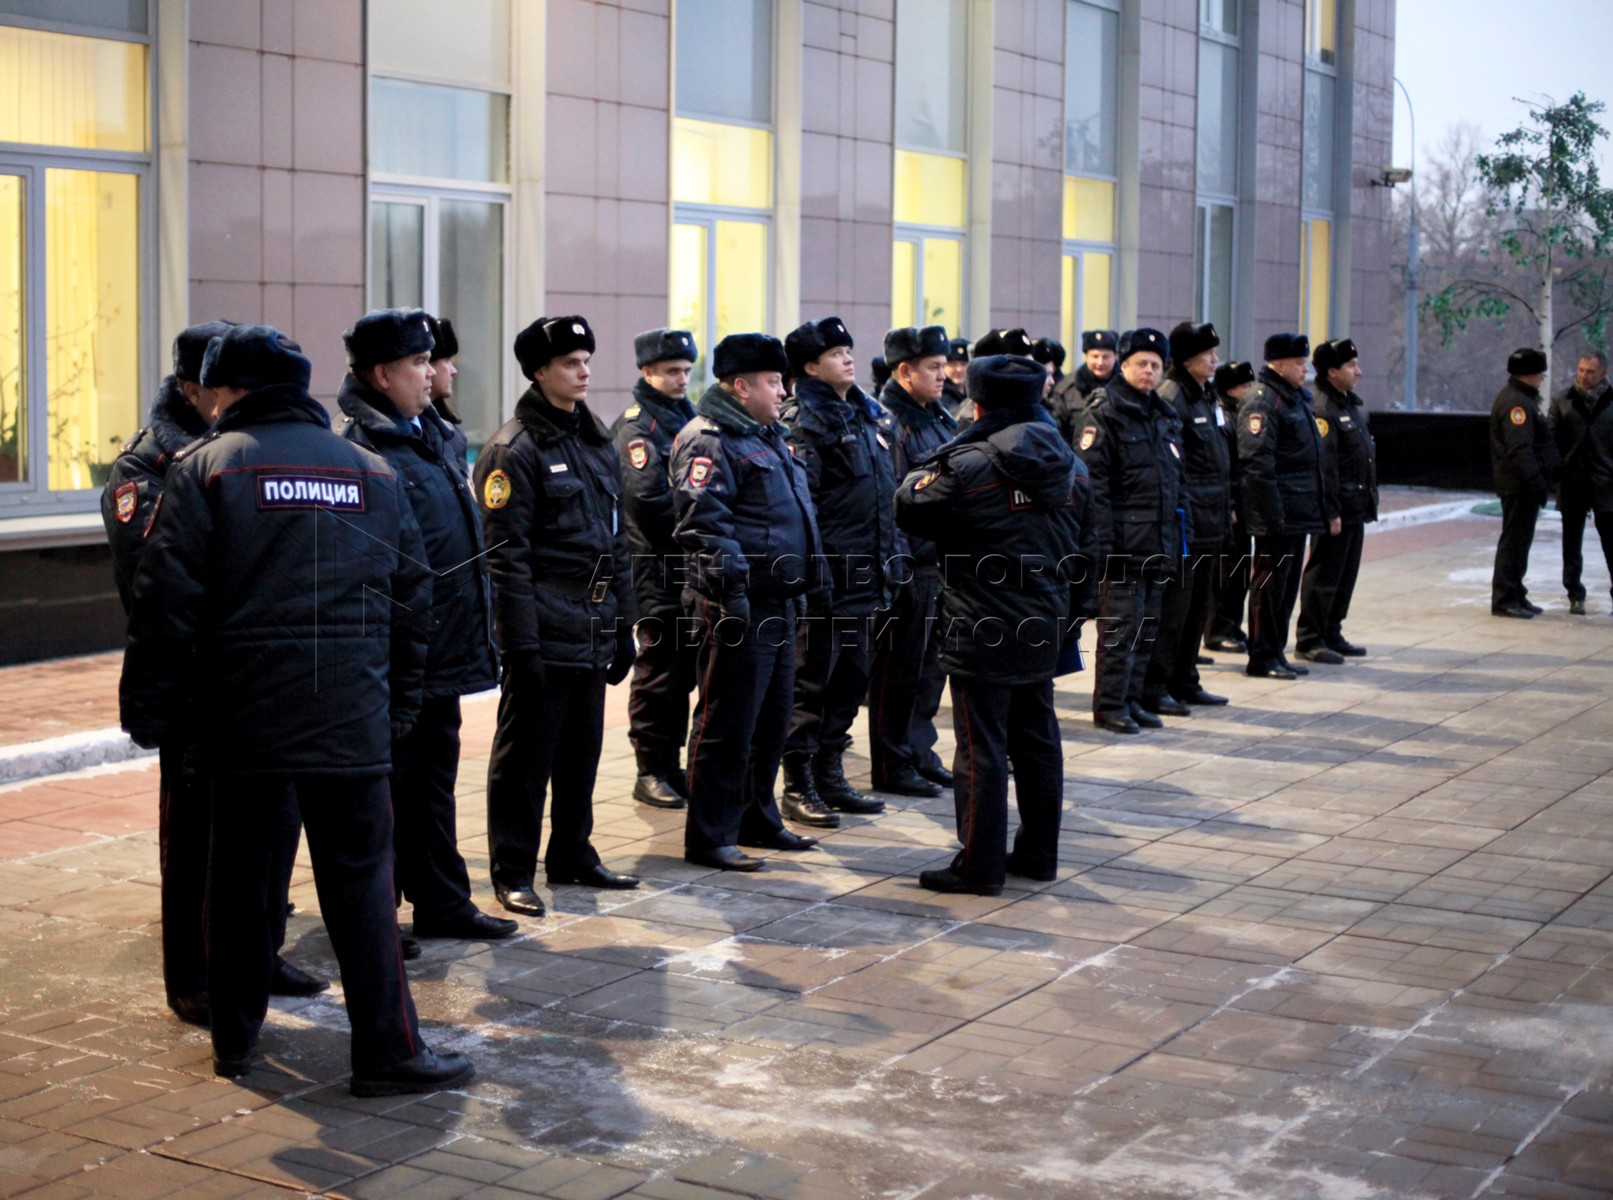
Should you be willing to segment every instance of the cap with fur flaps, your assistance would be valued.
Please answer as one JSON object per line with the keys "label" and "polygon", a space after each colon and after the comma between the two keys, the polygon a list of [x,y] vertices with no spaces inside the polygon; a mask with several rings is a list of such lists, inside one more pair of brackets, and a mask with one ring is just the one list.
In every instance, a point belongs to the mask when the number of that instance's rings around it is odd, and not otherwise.
{"label": "cap with fur flaps", "polygon": [[595,351],[595,338],[587,320],[578,314],[551,318],[541,317],[519,332],[514,343],[514,353],[526,377],[532,380],[536,371],[555,359],[582,349],[591,354]]}
{"label": "cap with fur flaps", "polygon": [[784,345],[792,373],[803,376],[805,366],[815,361],[830,350],[840,347],[854,347],[853,338],[840,318],[833,316],[814,322],[809,320],[791,331],[785,338]]}
{"label": "cap with fur flaps", "polygon": [[1345,338],[1321,343],[1314,350],[1312,356],[1313,365],[1318,373],[1325,374],[1328,370],[1343,366],[1359,356],[1356,347],[1351,339]]}
{"label": "cap with fur flaps", "polygon": [[1032,356],[1035,361],[1051,367],[1056,370],[1062,368],[1067,356],[1065,347],[1055,339],[1043,337],[1036,340],[1032,347]]}
{"label": "cap with fur flaps", "polygon": [[204,359],[209,344],[214,338],[221,337],[236,325],[232,321],[216,320],[195,325],[185,329],[176,337],[172,349],[173,374],[182,381],[199,383]]}
{"label": "cap with fur flaps", "polygon": [[358,370],[432,351],[434,342],[429,315],[422,310],[394,308],[370,311],[342,334],[350,367]]}
{"label": "cap with fur flaps", "polygon": [[1308,358],[1310,354],[1310,347],[1307,335],[1296,332],[1275,333],[1267,338],[1264,345],[1264,360],[1270,362],[1296,358]]}
{"label": "cap with fur flaps", "polygon": [[920,328],[906,327],[889,330],[885,336],[882,357],[892,370],[902,362],[925,357],[944,356],[950,357],[951,347],[945,328],[936,324]]}
{"label": "cap with fur flaps", "polygon": [[712,372],[717,379],[726,380],[736,376],[757,373],[775,372],[783,375],[788,373],[790,365],[783,344],[772,336],[760,333],[730,334],[718,342],[712,353]]}
{"label": "cap with fur flaps", "polygon": [[1234,361],[1219,365],[1214,374],[1213,381],[1215,389],[1219,392],[1225,394],[1235,388],[1255,381],[1255,372],[1251,363]]}
{"label": "cap with fur flaps", "polygon": [[311,378],[311,362],[302,352],[301,347],[279,330],[266,325],[242,325],[232,327],[224,334],[209,341],[200,372],[202,386],[213,388],[239,388],[249,391],[280,384],[294,384],[306,390]]}
{"label": "cap with fur flaps", "polygon": [[1122,363],[1137,353],[1150,352],[1160,357],[1162,363],[1170,362],[1170,342],[1161,331],[1148,327],[1141,327],[1124,332],[1118,341],[1117,360]]}
{"label": "cap with fur flaps", "polygon": [[874,394],[877,395],[891,378],[892,372],[884,356],[876,355],[871,360],[870,365]]}
{"label": "cap with fur flaps", "polygon": [[1116,331],[1107,329],[1084,331],[1081,338],[1081,345],[1083,354],[1096,350],[1102,350],[1115,351],[1119,340]]}
{"label": "cap with fur flaps", "polygon": [[1032,342],[1025,329],[1015,328],[992,330],[977,340],[972,349],[971,358],[1005,355],[1012,355],[1028,358],[1032,357]]}
{"label": "cap with fur flaps", "polygon": [[693,335],[690,331],[660,328],[641,333],[634,338],[635,359],[637,367],[643,368],[660,361],[686,361],[692,363],[698,359],[698,352]]}
{"label": "cap with fur flaps", "polygon": [[1543,352],[1534,348],[1520,348],[1510,355],[1507,364],[1508,374],[1514,376],[1528,376],[1545,373],[1547,369],[1547,361]]}
{"label": "cap with fur flaps", "polygon": [[1173,328],[1169,336],[1169,347],[1172,360],[1181,363],[1221,344],[1219,336],[1212,323],[1195,324],[1185,320]]}
{"label": "cap with fur flaps", "polygon": [[947,362],[968,362],[970,358],[970,342],[965,338],[960,337],[950,340],[947,355]]}
{"label": "cap with fur flaps", "polygon": [[435,362],[456,357],[460,351],[456,334],[450,321],[445,318],[428,317],[428,325],[434,341],[434,346],[431,353],[431,360]]}
{"label": "cap with fur flaps", "polygon": [[988,410],[1010,406],[1040,404],[1048,372],[1044,367],[1025,356],[1008,354],[978,355],[970,362],[966,377],[967,396],[979,407]]}

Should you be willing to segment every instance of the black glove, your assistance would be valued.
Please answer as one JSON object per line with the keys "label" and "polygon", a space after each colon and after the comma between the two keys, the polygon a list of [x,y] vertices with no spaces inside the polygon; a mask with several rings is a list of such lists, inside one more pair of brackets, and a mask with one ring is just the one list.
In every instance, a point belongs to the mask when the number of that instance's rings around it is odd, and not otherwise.
{"label": "black glove", "polygon": [[416,723],[416,717],[412,715],[406,715],[394,713],[391,718],[391,739],[393,743],[401,742],[412,730]]}
{"label": "black glove", "polygon": [[512,652],[505,657],[504,665],[505,679],[516,678],[522,687],[534,690],[542,688],[545,676],[544,665],[540,652],[533,649]]}
{"label": "black glove", "polygon": [[156,729],[135,728],[127,730],[134,745],[143,749],[158,749],[160,745],[161,735]]}
{"label": "black glove", "polygon": [[621,683],[631,672],[636,655],[636,648],[631,629],[627,628],[619,632],[617,636],[614,655],[606,676],[608,684],[613,686]]}
{"label": "black glove", "polygon": [[720,620],[736,620],[741,627],[748,628],[750,623],[750,608],[747,595],[739,593],[726,596],[719,604]]}

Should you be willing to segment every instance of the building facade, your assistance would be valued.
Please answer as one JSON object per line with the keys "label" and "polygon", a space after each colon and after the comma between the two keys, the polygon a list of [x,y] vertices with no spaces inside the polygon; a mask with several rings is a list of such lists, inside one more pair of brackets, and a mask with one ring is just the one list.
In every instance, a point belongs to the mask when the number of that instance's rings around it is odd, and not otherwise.
{"label": "building facade", "polygon": [[332,402],[344,370],[340,332],[370,306],[419,305],[453,319],[462,344],[458,390],[474,447],[511,412],[523,383],[509,349],[515,332],[540,314],[585,313],[598,334],[593,404],[608,418],[627,401],[634,333],[668,323],[693,329],[704,349],[732,330],[785,330],[831,311],[846,319],[865,362],[892,324],[939,323],[967,336],[1014,324],[1074,347],[1082,328],[1215,320],[1226,357],[1252,358],[1275,329],[1354,337],[1363,348],[1368,404],[1389,395],[1379,355],[1388,320],[1387,192],[1375,185],[1390,150],[1394,0],[0,0],[0,662],[120,644],[122,625],[102,544],[97,491],[120,444],[139,428],[178,328],[212,317],[277,324],[314,359],[316,395]]}

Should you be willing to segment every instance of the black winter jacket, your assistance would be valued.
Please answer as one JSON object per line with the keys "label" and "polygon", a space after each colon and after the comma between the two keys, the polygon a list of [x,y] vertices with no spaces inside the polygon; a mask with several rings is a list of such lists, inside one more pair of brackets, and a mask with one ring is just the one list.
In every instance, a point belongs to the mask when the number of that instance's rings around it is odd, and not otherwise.
{"label": "black winter jacket", "polygon": [[1378,486],[1375,463],[1375,445],[1369,429],[1368,416],[1360,399],[1352,392],[1341,394],[1319,379],[1314,404],[1314,412],[1322,444],[1325,484],[1333,499],[1333,507],[1344,525],[1361,525],[1378,520]]}
{"label": "black winter jacket", "polygon": [[696,405],[698,415],[676,436],[670,466],[676,516],[676,541],[688,557],[691,589],[714,601],[755,595],[783,600],[827,587],[821,571],[822,544],[805,470],[792,453],[781,424],[761,425],[719,384],[713,384]]}
{"label": "black winter jacket", "polygon": [[515,417],[501,426],[478,455],[474,474],[494,590],[495,625],[504,657],[537,655],[548,666],[608,670],[616,654],[617,638],[637,617],[626,534],[620,511],[620,476],[617,457],[605,427],[583,402],[570,414],[551,405],[535,383],[518,400]]}
{"label": "black winter jacket", "polygon": [[[942,446],[953,439],[957,432],[957,423],[940,402],[928,405],[917,401],[894,379],[886,383],[879,396],[881,405],[892,420],[891,452],[894,478],[901,480],[917,465],[928,460]],[[938,560],[935,544],[925,538],[908,537],[910,551],[916,566],[935,566]]]}
{"label": "black winter jacket", "polygon": [[170,375],[163,379],[150,413],[149,424],[125,444],[114,462],[101,498],[101,511],[111,547],[116,584],[126,614],[131,610],[133,581],[153,511],[162,492],[166,468],[175,455],[207,432],[208,424],[186,399],[176,376]]}
{"label": "black winter jacket", "polygon": [[1082,426],[1084,413],[1092,394],[1114,378],[1113,374],[1107,379],[1098,379],[1084,363],[1062,377],[1048,396],[1046,403],[1067,443],[1073,446]]}
{"label": "black winter jacket", "polygon": [[895,523],[892,499],[897,484],[888,447],[894,432],[890,417],[854,385],[843,401],[831,387],[813,378],[797,380],[795,397],[782,414],[791,449],[805,470],[831,575],[830,611],[853,616],[889,607],[906,567],[896,559],[909,551]]}
{"label": "black winter jacket", "polygon": [[1592,491],[1591,468],[1595,449],[1587,435],[1592,425],[1613,402],[1613,386],[1605,381],[1593,394],[1585,394],[1576,385],[1563,390],[1553,397],[1549,410],[1548,419],[1561,460],[1557,483],[1560,508],[1607,511],[1603,506],[1596,503]]}
{"label": "black winter jacket", "polygon": [[956,420],[963,406],[967,401],[967,395],[963,386],[954,382],[949,378],[943,382],[943,394],[940,401],[941,406]]}
{"label": "black winter jacket", "polygon": [[1181,432],[1184,507],[1190,510],[1193,543],[1202,553],[1218,549],[1232,529],[1231,454],[1226,434],[1227,418],[1212,388],[1199,384],[1186,370],[1172,369],[1157,393],[1176,412]]}
{"label": "black winter jacket", "polygon": [[1493,401],[1490,422],[1490,443],[1494,486],[1500,496],[1523,496],[1543,505],[1560,467],[1560,461],[1555,440],[1548,424],[1539,414],[1539,391],[1512,377]]}
{"label": "black winter jacket", "polygon": [[1083,521],[1088,495],[1086,472],[1040,404],[985,413],[971,428],[905,477],[895,496],[898,522],[912,537],[934,541],[941,557],[942,585],[938,616],[941,634],[940,663],[947,673],[1012,685],[1046,680],[1055,674],[1063,641],[1072,636],[1072,588],[1083,580],[1090,566],[1083,554]]}
{"label": "black winter jacket", "polygon": [[278,385],[251,392],[225,411],[207,436],[180,453],[170,467],[134,582],[132,615],[120,689],[121,723],[141,745],[154,745],[182,731],[194,738],[202,769],[217,774],[328,774],[371,776],[389,771],[392,721],[412,721],[419,709],[429,627],[432,582],[419,530],[399,480],[381,457],[332,434],[326,410],[296,385]]}
{"label": "black winter jacket", "polygon": [[451,433],[432,407],[420,416],[420,430],[398,415],[388,399],[349,373],[341,385],[337,401],[346,418],[340,431],[343,437],[382,456],[400,480],[424,539],[425,559],[433,575],[430,636],[424,690],[427,699],[459,696],[490,689],[498,683],[497,659],[492,640],[491,600],[479,509],[460,462],[453,459]]}
{"label": "black winter jacket", "polygon": [[634,384],[632,404],[615,420],[610,432],[622,467],[623,505],[640,616],[659,608],[680,608],[682,591],[687,582],[685,561],[674,536],[676,518],[669,468],[673,439],[696,415],[688,399],[671,400],[641,378]]}
{"label": "black winter jacket", "polygon": [[445,458],[457,465],[461,475],[468,479],[468,440],[463,428],[463,418],[449,399],[439,399],[432,402],[432,412],[437,416],[446,435],[444,451]]}
{"label": "black winter jacket", "polygon": [[1101,563],[1121,555],[1173,569],[1195,538],[1191,512],[1183,492],[1181,428],[1175,409],[1156,393],[1139,393],[1117,372],[1104,387],[1094,393],[1084,412],[1077,448],[1090,478],[1091,498],[1089,518]]}
{"label": "black winter jacket", "polygon": [[1238,456],[1242,480],[1242,500],[1249,533],[1254,536],[1296,536],[1323,531],[1338,513],[1323,474],[1321,439],[1315,420],[1313,399],[1303,387],[1294,387],[1268,366],[1261,369],[1253,394],[1241,405],[1237,420]]}

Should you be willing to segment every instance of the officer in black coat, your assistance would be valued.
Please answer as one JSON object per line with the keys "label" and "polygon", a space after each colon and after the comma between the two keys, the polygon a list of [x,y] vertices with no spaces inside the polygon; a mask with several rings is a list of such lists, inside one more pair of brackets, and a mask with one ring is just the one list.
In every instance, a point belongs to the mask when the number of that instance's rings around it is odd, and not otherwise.
{"label": "officer in black coat", "polygon": [[457,466],[461,475],[468,480],[468,440],[463,428],[463,418],[453,398],[458,367],[455,361],[459,353],[457,335],[450,320],[428,316],[428,324],[433,340],[430,360],[433,372],[431,383],[431,405],[447,436],[444,452],[445,458]]}
{"label": "officer in black coat", "polygon": [[[948,867],[920,872],[921,886],[934,891],[997,895],[1008,872],[1042,882],[1055,878],[1063,789],[1063,754],[1052,686],[1069,633],[1072,586],[1086,568],[1081,557],[1086,474],[1041,404],[1046,372],[1037,363],[1013,356],[976,357],[969,366],[969,392],[981,415],[969,430],[907,475],[896,496],[898,520],[911,537],[935,542],[944,568],[939,617],[942,634],[941,664],[951,678],[956,748],[954,763],[957,831],[963,847]],[[1007,842],[1007,792],[1012,768],[1020,822],[1011,854]]]}
{"label": "officer in black coat", "polygon": [[1082,415],[1092,393],[1107,383],[1114,372],[1118,335],[1114,330],[1101,329],[1084,331],[1081,340],[1083,359],[1081,365],[1058,381],[1048,399],[1048,406],[1064,435],[1073,447],[1082,423]]}
{"label": "officer in black coat", "polygon": [[1093,699],[1094,724],[1113,733],[1136,734],[1143,728],[1160,728],[1164,722],[1143,706],[1145,674],[1157,633],[1166,580],[1181,570],[1184,548],[1192,543],[1192,509],[1183,505],[1181,428],[1175,409],[1157,394],[1169,353],[1167,337],[1157,329],[1139,328],[1120,337],[1117,368],[1107,383],[1094,393],[1083,414],[1077,449],[1088,471],[1091,489],[1090,518],[1099,555],[1100,587],[1097,665]]}
{"label": "officer in black coat", "polygon": [[514,353],[531,385],[517,402],[515,416],[497,431],[478,456],[474,471],[494,588],[495,621],[503,657],[502,693],[489,768],[487,802],[491,872],[497,898],[510,911],[540,917],[546,911],[533,886],[546,801],[551,791],[550,836],[543,856],[548,883],[632,889],[638,880],[605,868],[591,842],[594,788],[602,744],[606,686],[626,679],[635,657],[632,629],[636,608],[625,524],[621,517],[621,472],[608,430],[586,404],[595,337],[583,316],[540,318],[516,336]]}
{"label": "officer in black coat", "polygon": [[1310,347],[1305,334],[1280,332],[1265,340],[1265,363],[1252,396],[1240,408],[1237,423],[1243,506],[1256,547],[1251,567],[1248,675],[1291,680],[1309,671],[1290,663],[1285,654],[1289,627],[1297,597],[1307,535],[1338,534],[1341,527],[1336,505],[1325,484],[1320,431],[1316,423],[1312,396],[1303,386]]}
{"label": "officer in black coat", "polygon": [[686,563],[674,537],[675,513],[668,468],[674,437],[696,414],[686,392],[698,351],[690,331],[659,328],[638,334],[633,345],[640,377],[634,384],[632,402],[612,425],[611,434],[622,468],[622,498],[638,606],[637,651],[629,699],[629,734],[638,762],[633,798],[654,808],[681,809],[686,805],[688,782],[680,760],[688,729],[691,697],[697,682],[697,645],[692,639],[680,636]]}
{"label": "officer in black coat", "polygon": [[160,744],[177,729],[194,729],[197,759],[214,788],[210,848],[208,969],[215,1073],[234,1078],[249,1072],[268,1005],[275,909],[283,911],[276,838],[286,806],[300,803],[324,920],[339,962],[352,1031],[353,1092],[384,1095],[455,1086],[473,1073],[467,1058],[433,1053],[422,1041],[402,962],[391,870],[392,817],[387,784],[391,745],[418,716],[431,588],[420,534],[400,482],[382,459],[332,434],[326,410],[307,393],[311,365],[294,343],[272,327],[240,325],[210,342],[200,376],[221,411],[210,433],[175,457],[134,582],[134,606],[120,692],[123,725],[140,745]]}
{"label": "officer in black coat", "polygon": [[[1034,345],[1026,330],[1018,327],[989,330],[970,347],[970,359],[991,356],[1007,355],[1019,357],[1033,358]],[[956,414],[959,432],[966,430],[976,417],[975,407],[972,400],[966,400]]]}
{"label": "officer in black coat", "polygon": [[785,350],[797,379],[795,396],[782,413],[793,455],[805,469],[825,547],[833,547],[828,561],[830,588],[807,593],[807,611],[798,632],[794,708],[783,758],[785,788],[780,807],[787,818],[816,827],[837,827],[840,812],[870,814],[883,810],[884,801],[860,794],[846,779],[843,763],[853,721],[867,691],[873,613],[890,608],[903,564],[896,559],[907,548],[895,525],[892,503],[896,483],[888,448],[893,431],[889,416],[856,386],[852,336],[837,316],[803,324],[785,338]]}
{"label": "officer in black coat", "polygon": [[1582,355],[1577,364],[1575,383],[1553,396],[1547,417],[1562,461],[1557,480],[1557,505],[1562,524],[1563,580],[1571,615],[1585,615],[1586,592],[1583,583],[1583,537],[1586,518],[1595,508],[1590,468],[1596,447],[1588,433],[1613,403],[1613,391],[1607,380],[1607,357],[1598,351]]}
{"label": "officer in black coat", "polygon": [[1230,502],[1226,536],[1218,555],[1217,567],[1210,592],[1204,638],[1206,649],[1247,655],[1247,636],[1243,627],[1253,546],[1242,504],[1242,483],[1237,444],[1237,414],[1243,402],[1254,393],[1255,373],[1252,364],[1236,360],[1217,367],[1214,376],[1214,395],[1220,410],[1219,422],[1228,452]]}
{"label": "officer in black coat", "polygon": [[1300,610],[1296,632],[1296,654],[1309,662],[1339,665],[1348,657],[1365,657],[1367,650],[1348,641],[1342,631],[1358,577],[1366,524],[1377,521],[1378,490],[1374,446],[1364,405],[1353,389],[1362,374],[1354,341],[1346,338],[1319,344],[1311,355],[1317,382],[1314,410],[1322,447],[1325,485],[1333,497],[1340,524],[1338,533],[1314,535],[1300,586]]}
{"label": "officer in black coat", "polygon": [[1034,340],[1032,347],[1032,358],[1048,371],[1050,379],[1050,385],[1054,387],[1063,379],[1064,375],[1062,368],[1067,356],[1066,348],[1056,339],[1044,337]]}
{"label": "officer in black coat", "polygon": [[1561,461],[1550,427],[1539,411],[1540,387],[1546,377],[1547,361],[1542,351],[1523,347],[1509,356],[1507,367],[1509,379],[1493,401],[1490,419],[1490,445],[1494,486],[1501,500],[1503,525],[1496,552],[1492,582],[1492,615],[1528,620],[1543,610],[1529,602],[1524,581],[1539,511],[1545,505]]}
{"label": "officer in black coat", "polygon": [[461,748],[461,696],[491,689],[499,677],[491,636],[491,609],[479,510],[461,463],[454,455],[451,430],[431,401],[436,368],[432,322],[422,310],[387,309],[368,313],[343,334],[350,368],[341,385],[337,401],[346,418],[340,433],[347,439],[382,456],[398,477],[423,536],[426,563],[433,574],[428,652],[420,713],[408,735],[392,745],[392,793],[398,889],[413,905],[413,935],[432,938],[499,939],[518,932],[518,923],[481,914],[472,902],[467,867],[457,847],[455,788]]}
{"label": "officer in black coat", "polygon": [[966,338],[958,337],[950,340],[944,372],[946,376],[940,403],[950,416],[956,419],[967,398],[965,387],[966,373],[970,352],[970,343]]}
{"label": "officer in black coat", "polygon": [[717,380],[698,401],[697,416],[677,435],[670,461],[678,544],[688,557],[687,607],[699,630],[700,694],[691,726],[685,856],[689,862],[724,870],[759,871],[763,860],[744,853],[738,846],[801,851],[817,843],[785,829],[773,791],[793,707],[797,626],[805,593],[822,585],[822,546],[805,470],[791,450],[779,417],[784,398],[783,374],[789,365],[781,342],[761,333],[725,337],[712,352],[712,371]]}
{"label": "officer in black coat", "polygon": [[[878,618],[868,696],[869,749],[874,790],[925,797],[939,796],[952,779],[933,750],[936,740],[934,724],[946,678],[938,665],[934,620],[940,585],[940,568],[934,541],[909,537],[911,564],[907,581],[897,588],[892,609]],[[938,326],[894,328],[885,334],[884,355],[895,371],[878,398],[892,422],[891,453],[895,478],[900,479],[955,436],[956,423],[940,402],[948,343],[945,328]]]}
{"label": "officer in black coat", "polygon": [[1228,700],[1203,689],[1196,663],[1213,580],[1222,546],[1231,528],[1230,456],[1224,430],[1227,420],[1210,385],[1218,362],[1219,336],[1212,324],[1181,322],[1169,334],[1171,365],[1157,394],[1176,411],[1181,431],[1183,505],[1190,510],[1193,535],[1181,572],[1167,579],[1162,597],[1159,630],[1145,674],[1143,707],[1152,714],[1190,716],[1189,706],[1223,706]]}

